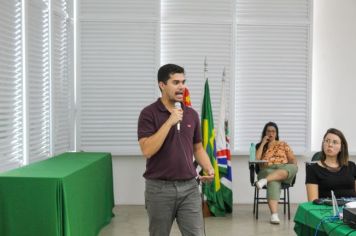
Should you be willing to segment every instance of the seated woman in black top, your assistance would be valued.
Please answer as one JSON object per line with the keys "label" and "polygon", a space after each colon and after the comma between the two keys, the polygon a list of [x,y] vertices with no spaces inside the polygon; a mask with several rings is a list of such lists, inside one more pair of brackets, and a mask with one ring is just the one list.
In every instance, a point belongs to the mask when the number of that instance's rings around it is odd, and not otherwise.
{"label": "seated woman in black top", "polygon": [[356,166],[354,162],[349,161],[348,147],[347,142],[342,132],[336,129],[332,128],[327,130],[326,134],[324,136],[322,146],[321,159],[316,163],[307,166],[306,175],[306,185],[308,201],[312,201],[319,198],[331,198],[331,190],[333,190],[335,195],[337,198],[344,197],[356,197],[355,188],[356,170]]}

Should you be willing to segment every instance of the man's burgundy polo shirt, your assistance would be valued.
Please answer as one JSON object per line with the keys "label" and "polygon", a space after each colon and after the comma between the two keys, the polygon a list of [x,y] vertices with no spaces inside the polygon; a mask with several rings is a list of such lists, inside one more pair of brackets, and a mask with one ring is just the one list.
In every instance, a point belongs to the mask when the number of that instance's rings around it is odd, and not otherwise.
{"label": "man's burgundy polo shirt", "polygon": [[[180,125],[180,132],[177,131],[177,126],[172,126],[162,146],[159,151],[146,161],[146,170],[143,176],[147,179],[176,180],[185,180],[193,178],[197,175],[193,163],[193,144],[201,142],[201,138],[199,117],[196,111],[191,108],[182,105],[183,113],[183,119]],[[167,121],[171,113],[166,108],[159,97],[157,101],[146,107],[141,112],[138,122],[138,141],[142,138],[151,136],[159,130],[163,123]]]}

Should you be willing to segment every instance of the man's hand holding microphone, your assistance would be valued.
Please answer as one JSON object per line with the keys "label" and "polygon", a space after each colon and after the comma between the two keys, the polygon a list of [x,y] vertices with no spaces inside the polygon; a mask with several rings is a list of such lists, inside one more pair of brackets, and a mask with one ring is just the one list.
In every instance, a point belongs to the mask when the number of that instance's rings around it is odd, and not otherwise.
{"label": "man's hand holding microphone", "polygon": [[179,102],[175,102],[175,106],[174,109],[171,110],[171,114],[169,120],[170,118],[171,124],[172,126],[177,124],[177,130],[180,131],[180,122],[182,121],[183,117],[183,111],[181,107],[181,103]]}

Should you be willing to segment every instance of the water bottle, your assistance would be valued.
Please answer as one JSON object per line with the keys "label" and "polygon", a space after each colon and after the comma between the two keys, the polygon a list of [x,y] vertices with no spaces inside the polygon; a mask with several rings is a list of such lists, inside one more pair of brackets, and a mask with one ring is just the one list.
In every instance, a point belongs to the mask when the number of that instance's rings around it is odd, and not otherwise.
{"label": "water bottle", "polygon": [[256,157],[256,148],[254,143],[251,143],[249,153],[249,160],[251,161],[255,161]]}

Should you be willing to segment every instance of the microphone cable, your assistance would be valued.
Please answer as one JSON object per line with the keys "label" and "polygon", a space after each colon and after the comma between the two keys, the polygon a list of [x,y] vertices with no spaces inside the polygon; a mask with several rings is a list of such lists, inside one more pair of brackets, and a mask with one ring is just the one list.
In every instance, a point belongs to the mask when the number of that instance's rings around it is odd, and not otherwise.
{"label": "microphone cable", "polygon": [[202,210],[203,226],[204,236],[206,236],[206,232],[205,221],[203,209],[204,205],[204,199],[203,186],[199,178],[198,179],[198,185],[201,186],[201,196]]}
{"label": "microphone cable", "polygon": [[[204,201],[204,196],[202,184],[199,178],[199,176],[198,176],[195,178],[198,184],[198,186],[201,191],[200,196],[201,194],[201,207],[203,222],[203,226],[204,236],[206,236],[206,232],[205,221],[203,213]],[[192,171],[192,166],[193,165],[189,164],[189,158],[184,148],[182,148],[184,154],[184,158],[188,167],[189,167],[190,171]],[[180,146],[183,147],[183,145],[180,134],[180,130],[177,130],[178,138]],[[194,166],[194,163],[192,158],[192,163]],[[196,168],[195,171],[193,168],[193,172],[196,172]]]}
{"label": "microphone cable", "polygon": [[334,222],[340,219],[339,216],[327,216],[323,218],[318,224],[315,230],[315,232],[314,236],[317,236],[320,226],[324,223],[329,222]]}
{"label": "microphone cable", "polygon": [[[190,171],[196,172],[196,170],[192,169],[192,164],[190,164],[189,162],[189,158],[185,150],[181,139],[180,133],[181,132],[177,130],[179,143],[183,151],[184,155],[184,157],[186,164]],[[191,159],[191,161],[193,164],[193,159]]]}

